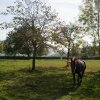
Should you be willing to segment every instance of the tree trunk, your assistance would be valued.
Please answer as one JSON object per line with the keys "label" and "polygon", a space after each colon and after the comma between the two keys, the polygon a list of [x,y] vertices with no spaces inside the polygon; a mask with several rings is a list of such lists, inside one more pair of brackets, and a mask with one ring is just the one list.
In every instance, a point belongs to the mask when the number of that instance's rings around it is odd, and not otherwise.
{"label": "tree trunk", "polygon": [[96,41],[94,36],[93,48],[93,56],[97,55],[96,54]]}
{"label": "tree trunk", "polygon": [[69,60],[70,54],[70,43],[69,41],[68,48],[68,52],[67,57]]}
{"label": "tree trunk", "polygon": [[93,56],[97,55],[96,54],[96,41],[95,30],[93,26],[92,30],[93,28],[93,38],[94,36],[93,45]]}
{"label": "tree trunk", "polygon": [[36,44],[34,44],[34,49],[33,53],[32,66],[32,71],[36,70],[35,69],[35,65],[36,53]]}
{"label": "tree trunk", "polygon": [[98,39],[99,43],[99,51],[98,49],[99,53],[99,57],[100,55],[100,35],[98,33],[98,37],[99,41]]}
{"label": "tree trunk", "polygon": [[75,50],[75,46],[73,42],[72,52],[72,56],[75,56],[76,54]]}
{"label": "tree trunk", "polygon": [[98,11],[98,34],[97,32],[98,36],[99,46],[99,51],[98,49],[99,55],[100,57],[100,32],[99,34],[100,29],[99,31],[100,25],[99,26],[100,22],[100,18],[99,20],[100,16],[99,13],[100,15],[99,9]]}
{"label": "tree trunk", "polygon": [[67,59],[67,67],[69,67],[69,63],[70,53],[70,40],[68,44],[68,48]]}

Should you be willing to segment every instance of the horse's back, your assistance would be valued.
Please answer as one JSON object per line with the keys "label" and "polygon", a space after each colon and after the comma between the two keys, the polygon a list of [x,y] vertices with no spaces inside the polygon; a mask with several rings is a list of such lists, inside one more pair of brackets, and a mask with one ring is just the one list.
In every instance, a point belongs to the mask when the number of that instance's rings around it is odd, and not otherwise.
{"label": "horse's back", "polygon": [[78,61],[77,59],[75,63],[76,69],[77,74],[79,72],[84,72],[86,68],[86,66],[85,62],[79,59]]}

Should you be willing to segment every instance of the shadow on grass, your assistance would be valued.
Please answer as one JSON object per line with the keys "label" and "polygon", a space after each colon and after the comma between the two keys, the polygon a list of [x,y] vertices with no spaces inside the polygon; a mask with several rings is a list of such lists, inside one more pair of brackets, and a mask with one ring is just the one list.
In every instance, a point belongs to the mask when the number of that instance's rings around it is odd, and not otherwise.
{"label": "shadow on grass", "polygon": [[70,76],[66,76],[66,72],[64,68],[60,68],[50,67],[48,68],[36,68],[38,69],[33,72],[30,72],[30,71],[26,69],[22,69],[17,71],[12,72],[0,73],[0,80],[2,84],[3,82],[3,86],[0,84],[2,87],[1,92],[2,90],[2,95],[7,97],[8,98],[12,99],[13,98],[15,100],[20,100],[18,99],[25,100],[54,100],[60,97],[60,96],[67,95],[70,91],[74,91],[77,89],[72,87],[71,83],[72,83],[70,78],[67,78]]}
{"label": "shadow on grass", "polygon": [[[27,69],[23,69],[12,72],[0,73],[0,86],[2,86],[2,88],[0,88],[0,91],[2,91],[0,95],[0,100],[20,100],[56,100],[64,96],[70,95],[72,98],[76,96],[82,97],[85,98],[90,97],[94,97],[99,98],[100,96],[100,81],[100,72],[94,73],[87,73],[84,78],[83,81],[85,82],[83,82],[81,87],[74,88],[72,85],[73,81],[72,78],[71,73],[68,72],[66,76],[66,72],[65,68],[57,68],[53,67],[45,68],[41,67],[43,68],[38,68],[33,72],[31,72]],[[4,99],[1,99],[2,98]]]}

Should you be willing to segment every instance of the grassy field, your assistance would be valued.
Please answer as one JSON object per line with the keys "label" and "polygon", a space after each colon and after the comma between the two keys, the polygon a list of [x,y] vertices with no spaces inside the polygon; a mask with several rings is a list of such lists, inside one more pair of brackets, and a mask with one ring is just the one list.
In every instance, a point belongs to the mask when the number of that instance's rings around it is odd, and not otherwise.
{"label": "grassy field", "polygon": [[65,60],[37,60],[36,63],[36,70],[33,72],[29,71],[31,70],[31,60],[0,60],[0,100],[100,100],[100,60],[88,60],[86,61],[87,67],[85,74],[83,78],[83,82],[81,86],[75,88],[72,86],[73,82],[71,73],[70,68],[66,68],[66,64]]}

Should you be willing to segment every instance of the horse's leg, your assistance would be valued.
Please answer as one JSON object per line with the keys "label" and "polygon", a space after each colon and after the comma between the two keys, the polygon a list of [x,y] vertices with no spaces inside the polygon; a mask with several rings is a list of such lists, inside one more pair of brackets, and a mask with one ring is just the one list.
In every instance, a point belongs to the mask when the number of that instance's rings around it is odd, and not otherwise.
{"label": "horse's leg", "polygon": [[80,74],[80,80],[81,78],[80,83],[81,84],[82,83],[82,79],[86,68],[86,63],[85,66],[81,73]]}
{"label": "horse's leg", "polygon": [[80,74],[78,72],[78,75],[77,80],[79,86],[80,84]]}
{"label": "horse's leg", "polygon": [[82,82],[82,78],[84,73],[82,72],[83,73],[79,73],[79,84],[80,86]]}
{"label": "horse's leg", "polygon": [[75,73],[73,73],[73,78],[74,84],[75,86],[75,81],[76,81],[75,77]]}
{"label": "horse's leg", "polygon": [[81,80],[80,83],[82,83],[82,79],[83,77],[84,71],[83,71],[80,76]]}

